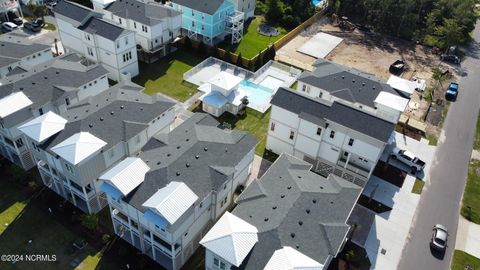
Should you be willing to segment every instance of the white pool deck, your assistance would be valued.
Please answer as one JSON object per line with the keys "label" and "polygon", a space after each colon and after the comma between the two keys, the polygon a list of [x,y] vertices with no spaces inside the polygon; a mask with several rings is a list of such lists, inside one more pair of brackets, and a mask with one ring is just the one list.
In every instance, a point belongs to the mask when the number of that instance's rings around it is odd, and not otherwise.
{"label": "white pool deck", "polygon": [[[294,84],[301,72],[301,71],[286,65],[275,62],[269,62],[266,64],[255,73],[249,71],[224,62],[218,59],[207,59],[184,74],[184,80],[201,87],[217,74],[221,72],[227,72],[246,81],[254,83],[273,90],[272,95],[263,102],[261,104],[252,99],[252,103],[247,106],[262,113],[264,113],[270,106],[271,97],[275,94],[279,87],[289,87]],[[199,92],[203,90],[199,88]]]}

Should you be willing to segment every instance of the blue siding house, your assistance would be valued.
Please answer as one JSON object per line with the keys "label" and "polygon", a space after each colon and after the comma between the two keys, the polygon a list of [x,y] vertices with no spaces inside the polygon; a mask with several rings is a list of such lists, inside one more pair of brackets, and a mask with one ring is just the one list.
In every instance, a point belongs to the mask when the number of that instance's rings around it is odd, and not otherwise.
{"label": "blue siding house", "polygon": [[181,12],[182,12],[182,28],[185,34],[190,38],[202,41],[207,44],[213,44],[222,41],[226,35],[231,34],[231,42],[236,43],[240,41],[243,35],[244,13],[236,10],[234,4],[226,0],[172,0],[171,4],[173,8]]}

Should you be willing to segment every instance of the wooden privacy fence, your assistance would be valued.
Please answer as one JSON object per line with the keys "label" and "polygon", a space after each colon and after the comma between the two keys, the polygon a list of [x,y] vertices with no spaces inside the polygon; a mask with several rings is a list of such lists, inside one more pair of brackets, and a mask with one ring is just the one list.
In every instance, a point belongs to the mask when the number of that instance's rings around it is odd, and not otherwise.
{"label": "wooden privacy fence", "polygon": [[[254,71],[260,68],[262,65],[275,57],[275,53],[268,50],[272,50],[270,46],[264,49],[250,59],[243,57],[243,55],[239,61],[239,55],[233,52],[229,52],[221,48],[213,47],[202,42],[195,40],[184,38],[182,38],[179,42],[183,47],[190,46],[198,52],[209,56],[213,56],[236,65]],[[306,28],[310,26],[323,16],[324,12],[320,10],[311,17],[301,24],[289,32],[284,36],[272,44],[274,50],[277,50],[295,37]],[[185,43],[189,42],[189,44]],[[257,58],[261,57],[261,59]]]}

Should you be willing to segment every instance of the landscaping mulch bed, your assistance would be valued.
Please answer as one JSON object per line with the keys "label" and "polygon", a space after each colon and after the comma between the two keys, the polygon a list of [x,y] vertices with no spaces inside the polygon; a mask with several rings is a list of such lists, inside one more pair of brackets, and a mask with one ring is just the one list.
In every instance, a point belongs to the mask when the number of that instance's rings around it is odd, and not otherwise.
{"label": "landscaping mulch bed", "polygon": [[396,186],[401,188],[402,187],[406,177],[407,173],[396,167],[386,163],[382,161],[379,161],[372,174]]}

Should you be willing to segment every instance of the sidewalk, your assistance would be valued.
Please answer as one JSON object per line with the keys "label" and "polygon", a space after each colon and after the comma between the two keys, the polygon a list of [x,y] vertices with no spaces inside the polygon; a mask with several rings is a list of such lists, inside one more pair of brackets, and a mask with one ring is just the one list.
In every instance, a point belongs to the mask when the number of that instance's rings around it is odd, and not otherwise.
{"label": "sidewalk", "polygon": [[462,216],[460,216],[459,221],[456,239],[455,248],[456,249],[464,251],[480,259],[480,225],[471,222],[467,220]]}

